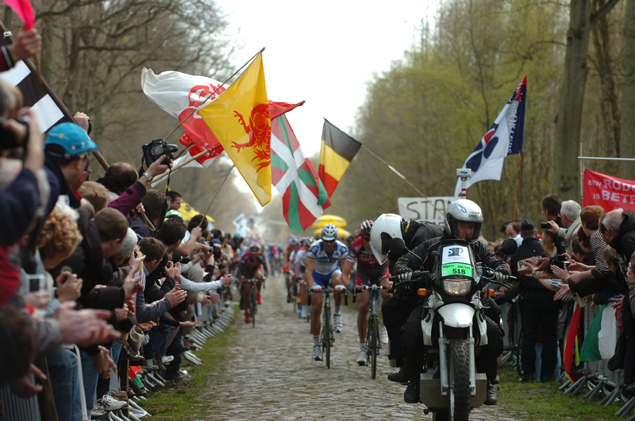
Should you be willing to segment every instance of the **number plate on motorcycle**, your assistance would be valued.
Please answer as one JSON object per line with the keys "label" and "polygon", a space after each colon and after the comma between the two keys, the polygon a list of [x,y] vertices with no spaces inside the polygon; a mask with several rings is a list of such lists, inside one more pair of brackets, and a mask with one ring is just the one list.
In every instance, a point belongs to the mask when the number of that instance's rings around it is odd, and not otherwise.
{"label": "number plate on motorcycle", "polygon": [[472,269],[471,265],[464,264],[458,263],[452,263],[443,265],[442,264],[441,271],[441,276],[444,277],[448,276],[457,275],[471,277],[473,276]]}
{"label": "number plate on motorcycle", "polygon": [[451,246],[447,246],[443,248],[441,267],[441,277],[456,275],[472,277],[473,273],[468,247],[456,245]]}

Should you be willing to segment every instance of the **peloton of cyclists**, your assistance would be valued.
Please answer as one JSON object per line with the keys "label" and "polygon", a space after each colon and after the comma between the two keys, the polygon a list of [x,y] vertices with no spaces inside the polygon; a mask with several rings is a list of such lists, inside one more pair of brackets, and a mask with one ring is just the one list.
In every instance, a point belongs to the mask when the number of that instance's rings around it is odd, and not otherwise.
{"label": "peloton of cyclists", "polygon": [[241,303],[240,308],[245,310],[245,323],[250,323],[250,317],[249,311],[250,301],[250,285],[244,280],[255,279],[259,280],[256,284],[257,299],[258,305],[262,304],[262,299],[260,293],[262,283],[268,274],[266,262],[264,254],[260,251],[260,247],[253,242],[241,258],[238,267],[238,277],[241,281]]}
{"label": "peloton of cyclists", "polygon": [[295,252],[299,245],[297,239],[293,238],[289,241],[289,244],[284,252],[282,265],[283,267],[283,271],[287,292],[287,302],[290,302],[291,298],[291,285],[293,274],[293,268],[292,268],[295,257]]}
{"label": "peloton of cyclists", "polygon": [[[369,291],[360,289],[363,286],[369,286],[375,284],[383,286],[387,286],[390,275],[387,261],[382,264],[378,262],[371,248],[370,241],[370,236],[373,223],[372,219],[361,222],[360,229],[360,235],[353,243],[350,249],[347,260],[342,267],[342,274],[341,279],[343,284],[352,294],[356,284],[359,291],[357,294],[358,306],[358,313],[357,322],[360,345],[360,350],[356,361],[360,366],[366,364],[366,346],[365,344],[368,327],[368,315],[370,300],[370,295]],[[350,275],[355,263],[357,261],[357,269],[355,277],[355,282],[351,282]],[[385,290],[381,291],[384,303],[391,295]],[[383,334],[382,342],[388,343],[387,335],[382,325],[381,331]]]}
{"label": "peloton of cyclists", "polygon": [[322,295],[318,293],[325,287],[329,286],[337,290],[334,294],[335,307],[334,312],[334,321],[333,325],[336,333],[340,333],[342,329],[341,311],[342,291],[344,287],[341,283],[341,271],[339,263],[344,262],[348,255],[348,248],[341,242],[337,240],[339,229],[333,224],[327,224],[322,228],[321,239],[314,242],[308,250],[307,255],[305,277],[309,288],[316,292],[312,297],[311,332],[313,336],[313,349],[312,358],[317,361],[322,361],[319,341],[321,325]]}

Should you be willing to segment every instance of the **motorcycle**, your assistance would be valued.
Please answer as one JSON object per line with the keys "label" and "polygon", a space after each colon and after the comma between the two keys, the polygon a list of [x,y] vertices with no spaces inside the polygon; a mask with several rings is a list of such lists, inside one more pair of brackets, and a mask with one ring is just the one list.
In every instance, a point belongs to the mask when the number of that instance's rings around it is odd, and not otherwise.
{"label": "motorcycle", "polygon": [[[421,319],[426,364],[420,378],[420,401],[426,405],[425,413],[433,412],[433,420],[468,421],[470,410],[484,404],[487,397],[487,378],[485,374],[476,372],[476,349],[488,344],[485,316],[488,301],[485,297],[494,295],[494,289],[482,289],[491,282],[508,286],[504,282],[508,279],[516,279],[508,275],[496,281],[496,272],[476,262],[472,249],[467,242],[459,240],[442,240],[436,252],[432,254],[436,261],[431,272],[415,272],[411,280],[396,284],[397,291],[407,291],[426,298]],[[516,242],[505,253],[514,254]]]}

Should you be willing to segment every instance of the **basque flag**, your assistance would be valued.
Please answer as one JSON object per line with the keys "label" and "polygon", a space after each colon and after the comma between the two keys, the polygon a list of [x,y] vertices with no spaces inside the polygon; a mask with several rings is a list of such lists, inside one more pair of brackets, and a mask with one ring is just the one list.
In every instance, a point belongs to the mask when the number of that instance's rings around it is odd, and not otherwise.
{"label": "basque flag", "polygon": [[[468,188],[475,183],[484,180],[500,180],[505,157],[512,154],[521,154],[522,150],[527,87],[527,75],[517,87],[509,100],[491,127],[486,133],[472,153],[468,157],[463,167],[472,169],[472,176],[467,180],[466,187]],[[457,182],[454,195],[458,197],[461,192],[461,183],[460,178]]]}

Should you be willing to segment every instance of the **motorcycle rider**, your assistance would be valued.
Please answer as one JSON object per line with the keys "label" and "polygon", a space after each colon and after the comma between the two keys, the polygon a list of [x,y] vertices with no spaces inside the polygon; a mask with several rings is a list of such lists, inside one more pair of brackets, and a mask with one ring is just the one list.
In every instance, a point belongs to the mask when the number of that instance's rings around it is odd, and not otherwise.
{"label": "motorcycle rider", "polygon": [[[382,214],[376,219],[371,230],[371,247],[378,262],[384,262],[388,260],[389,271],[392,273],[395,264],[401,256],[427,240],[442,236],[443,229],[437,225],[429,222],[420,222],[413,220],[406,220],[395,214]],[[408,380],[401,368],[403,365],[402,333],[401,329],[405,324],[412,311],[417,307],[419,297],[392,295],[382,306],[383,321],[386,328],[390,342],[390,350],[389,359],[396,360],[396,365],[401,369],[397,373],[393,373],[388,376],[389,380],[397,382],[406,383]],[[406,248],[400,249],[393,248],[391,242],[395,237],[404,240]]]}
{"label": "motorcycle rider", "polygon": [[[467,241],[472,249],[476,261],[496,271],[496,276],[499,281],[512,272],[504,261],[498,260],[493,252],[485,245],[478,240],[483,222],[481,208],[471,200],[461,199],[452,203],[448,208],[444,232],[441,237],[424,242],[397,261],[394,272],[400,282],[410,280],[414,270],[432,271],[434,266],[441,241],[456,239]],[[408,387],[403,396],[406,403],[418,403],[420,399],[420,374],[425,363],[424,354],[423,335],[421,329],[421,321],[424,303],[420,303],[411,314],[404,328],[404,371],[409,380]],[[492,384],[497,375],[497,358],[503,351],[503,332],[497,323],[500,319],[500,310],[493,300],[488,297],[483,301],[491,308],[485,310],[487,329],[488,345],[479,347],[480,353],[476,358],[476,371],[486,373],[488,382],[486,405],[495,405],[497,401],[497,394]]]}

